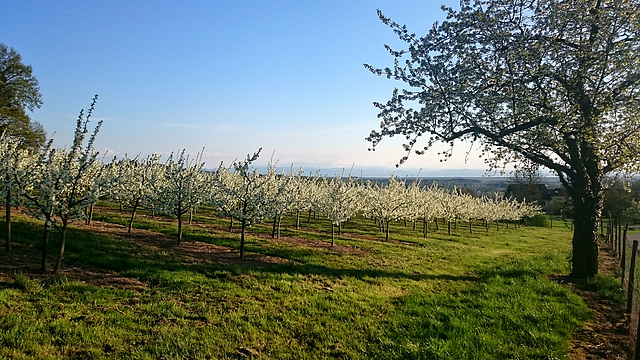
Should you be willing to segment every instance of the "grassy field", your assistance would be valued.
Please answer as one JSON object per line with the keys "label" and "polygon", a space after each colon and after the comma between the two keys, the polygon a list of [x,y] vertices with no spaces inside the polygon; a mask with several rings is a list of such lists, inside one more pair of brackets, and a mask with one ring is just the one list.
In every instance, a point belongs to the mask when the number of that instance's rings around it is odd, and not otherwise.
{"label": "grassy field", "polygon": [[[0,254],[0,261],[24,257],[24,265],[0,267],[0,359],[472,359],[556,359],[565,356],[572,334],[590,316],[583,301],[550,275],[567,274],[571,235],[567,228],[490,227],[489,232],[477,225],[471,235],[466,226],[459,226],[450,237],[442,225],[439,232],[432,226],[429,240],[402,223],[392,224],[391,242],[386,243],[371,220],[358,218],[346,224],[334,247],[330,249],[330,225],[322,219],[303,220],[300,231],[292,228],[293,218],[284,219],[281,239],[270,238],[271,224],[253,226],[247,243],[248,259],[238,260],[239,233],[226,231],[230,222],[203,211],[185,228],[184,243],[173,246],[177,228],[174,220],[141,216],[134,224],[136,231],[126,234],[127,214],[103,207],[96,213],[93,226],[74,226],[69,233],[65,270],[58,277],[37,274],[41,222],[19,215],[13,227],[15,244],[11,255]],[[50,252],[55,253],[58,236],[54,235]]]}

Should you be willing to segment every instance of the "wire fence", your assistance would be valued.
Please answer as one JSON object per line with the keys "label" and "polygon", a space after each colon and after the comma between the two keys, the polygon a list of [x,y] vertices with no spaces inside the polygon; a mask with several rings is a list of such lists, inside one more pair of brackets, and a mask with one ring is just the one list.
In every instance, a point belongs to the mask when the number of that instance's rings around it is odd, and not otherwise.
{"label": "wire fence", "polygon": [[629,359],[640,360],[640,323],[640,268],[638,252],[638,248],[640,240],[640,234],[629,234],[628,224],[623,228],[621,223],[614,218],[609,220],[606,226],[606,233],[605,238],[607,243],[615,256],[619,261],[621,280],[621,288],[626,298],[625,311],[629,319],[629,330],[632,341],[632,357]]}

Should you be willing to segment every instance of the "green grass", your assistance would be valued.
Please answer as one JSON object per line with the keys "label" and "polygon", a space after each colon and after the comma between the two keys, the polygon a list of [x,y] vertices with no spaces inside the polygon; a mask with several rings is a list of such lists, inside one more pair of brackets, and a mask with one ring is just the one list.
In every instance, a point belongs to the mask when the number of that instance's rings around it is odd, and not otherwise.
{"label": "green grass", "polygon": [[[371,220],[357,218],[346,224],[335,243],[358,251],[337,251],[329,248],[330,230],[324,220],[314,219],[307,225],[305,216],[299,232],[292,227],[294,218],[284,218],[282,235],[325,242],[327,247],[312,247],[270,239],[271,223],[252,226],[247,245],[251,260],[225,261],[216,258],[186,259],[171,248],[153,248],[141,242],[117,239],[76,228],[70,230],[65,265],[127,278],[141,286],[130,288],[107,287],[61,277],[42,278],[19,271],[0,284],[0,359],[338,359],[544,359],[563,358],[572,334],[589,317],[585,304],[565,287],[548,278],[550,274],[567,273],[570,238],[569,230],[524,227],[486,231],[479,224],[470,235],[466,226],[459,225],[453,235],[446,235],[446,227],[430,228],[429,240],[400,223],[392,223],[392,242],[386,243]],[[239,233],[227,233],[228,222],[203,211],[193,219],[200,224],[213,224],[220,228],[185,225],[184,240],[206,242],[230,248],[235,258],[239,244]],[[20,216],[14,225],[15,240],[22,248],[37,247],[41,236],[40,222]],[[178,231],[174,220],[140,218],[133,225],[164,234],[169,245]],[[113,209],[102,209],[95,218],[125,225],[128,215]],[[277,263],[260,261],[262,255],[280,259]],[[54,235],[51,246],[52,254],[59,240]]]}

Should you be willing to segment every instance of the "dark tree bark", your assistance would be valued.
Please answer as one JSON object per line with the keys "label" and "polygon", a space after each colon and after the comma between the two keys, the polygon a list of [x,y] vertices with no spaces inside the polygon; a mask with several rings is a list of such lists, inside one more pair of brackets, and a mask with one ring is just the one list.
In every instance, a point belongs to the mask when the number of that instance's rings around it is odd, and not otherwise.
{"label": "dark tree bark", "polygon": [[246,220],[242,219],[241,222],[241,232],[240,251],[240,259],[244,259],[244,255],[245,237],[245,230],[247,225]]}
{"label": "dark tree bark", "polygon": [[7,186],[5,201],[5,205],[6,219],[5,218],[6,228],[5,250],[7,254],[10,248],[11,234],[11,200],[12,194],[10,186]]}
{"label": "dark tree bark", "polygon": [[41,270],[43,273],[46,272],[47,266],[48,254],[48,250],[50,235],[50,228],[49,230],[47,226],[45,223],[45,228],[43,234],[42,252],[41,263]]}

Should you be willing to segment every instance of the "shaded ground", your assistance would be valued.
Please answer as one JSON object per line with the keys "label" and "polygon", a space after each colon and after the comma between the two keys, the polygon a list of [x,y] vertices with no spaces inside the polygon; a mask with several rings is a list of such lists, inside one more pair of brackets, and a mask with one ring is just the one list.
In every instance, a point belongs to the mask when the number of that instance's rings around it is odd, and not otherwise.
{"label": "shaded ground", "polygon": [[[630,359],[631,343],[632,339],[629,333],[629,321],[625,311],[624,305],[600,298],[597,293],[589,290],[581,284],[569,283],[572,291],[582,297],[592,313],[592,317],[583,327],[574,334],[574,340],[572,341],[568,358],[573,360],[594,359]],[[610,254],[609,248],[602,246],[604,251],[600,252],[600,274],[616,274],[619,268],[619,260]]]}

